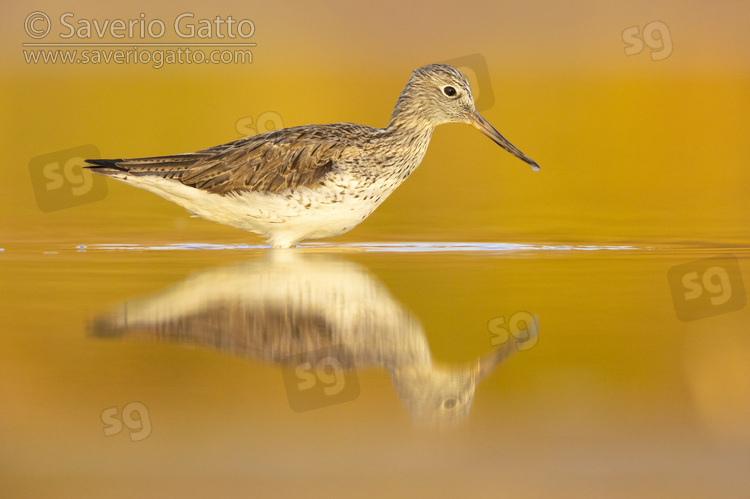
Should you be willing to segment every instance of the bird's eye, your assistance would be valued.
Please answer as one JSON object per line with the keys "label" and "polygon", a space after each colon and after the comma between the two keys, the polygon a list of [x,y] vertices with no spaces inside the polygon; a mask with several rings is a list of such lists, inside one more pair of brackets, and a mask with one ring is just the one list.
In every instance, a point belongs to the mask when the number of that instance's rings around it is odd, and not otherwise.
{"label": "bird's eye", "polygon": [[443,406],[443,407],[447,409],[451,409],[455,407],[457,403],[456,399],[451,398],[444,401]]}
{"label": "bird's eye", "polygon": [[443,88],[443,90],[444,94],[450,97],[455,96],[457,93],[456,89],[454,87],[450,86],[447,86]]}

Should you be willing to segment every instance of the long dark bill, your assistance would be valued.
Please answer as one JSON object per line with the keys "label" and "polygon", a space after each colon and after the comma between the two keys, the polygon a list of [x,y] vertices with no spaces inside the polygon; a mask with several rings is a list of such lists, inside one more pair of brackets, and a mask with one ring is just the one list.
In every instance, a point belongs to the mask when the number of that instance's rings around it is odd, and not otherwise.
{"label": "long dark bill", "polygon": [[525,162],[529,164],[534,171],[539,171],[540,169],[539,165],[534,161],[523,153],[506,139],[483,117],[476,111],[471,114],[466,114],[471,124],[508,152]]}

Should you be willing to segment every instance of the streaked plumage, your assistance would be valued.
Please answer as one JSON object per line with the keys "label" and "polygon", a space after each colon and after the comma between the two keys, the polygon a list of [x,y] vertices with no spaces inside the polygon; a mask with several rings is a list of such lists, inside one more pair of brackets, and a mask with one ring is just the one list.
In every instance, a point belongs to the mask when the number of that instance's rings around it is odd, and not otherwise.
{"label": "streaked plumage", "polygon": [[302,126],[273,131],[192,153],[146,158],[107,160],[87,160],[93,172],[111,177],[155,193],[204,218],[260,234],[274,247],[291,247],[303,240],[330,237],[347,232],[365,219],[416,169],[426,152],[432,132],[437,125],[450,122],[471,123],[502,147],[538,170],[538,165],[503,138],[476,110],[468,81],[457,69],[444,64],[431,64],[415,71],[398,99],[389,124],[383,129],[348,123]]}

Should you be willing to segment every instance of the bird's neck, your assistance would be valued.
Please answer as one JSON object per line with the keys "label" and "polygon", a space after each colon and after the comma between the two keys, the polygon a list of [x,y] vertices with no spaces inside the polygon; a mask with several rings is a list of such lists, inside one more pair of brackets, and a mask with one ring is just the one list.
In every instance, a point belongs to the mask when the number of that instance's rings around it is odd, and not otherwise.
{"label": "bird's neck", "polygon": [[408,85],[399,97],[392,113],[390,122],[386,129],[397,129],[403,132],[418,133],[425,129],[432,131],[436,125],[428,120],[420,106],[414,104],[416,99],[412,94]]}
{"label": "bird's neck", "polygon": [[391,175],[399,179],[395,186],[406,178],[421,162],[427,150],[435,125],[423,118],[418,107],[410,105],[410,99],[405,98],[406,89],[399,98],[391,117],[390,123],[377,134],[377,150],[371,151],[371,155],[377,158],[381,173],[387,172]]}
{"label": "bird's neck", "polygon": [[430,141],[434,126],[416,121],[394,116],[388,126],[382,130],[378,141],[379,147],[375,154],[378,158],[381,180],[390,178],[394,178],[393,188],[405,180],[420,164],[427,150]]}
{"label": "bird's neck", "polygon": [[434,129],[434,125],[413,120],[404,120],[396,118],[391,120],[389,124],[384,130],[384,138],[386,143],[390,144],[392,148],[401,152],[402,155],[409,157],[418,164],[426,152]]}
{"label": "bird's neck", "polygon": [[419,110],[411,106],[405,105],[400,98],[391,116],[389,124],[384,130],[387,136],[395,142],[405,144],[410,144],[414,146],[426,148],[434,129],[436,125],[432,123],[420,115]]}

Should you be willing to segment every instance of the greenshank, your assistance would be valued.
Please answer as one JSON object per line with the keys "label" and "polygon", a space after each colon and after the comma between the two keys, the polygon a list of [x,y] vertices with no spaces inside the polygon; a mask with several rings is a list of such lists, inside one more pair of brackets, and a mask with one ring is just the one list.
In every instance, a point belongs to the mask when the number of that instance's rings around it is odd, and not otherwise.
{"label": "greenshank", "polygon": [[295,247],[300,241],[327,238],[347,232],[367,218],[417,167],[424,157],[433,131],[437,125],[455,122],[472,124],[501,147],[537,170],[539,166],[501,135],[476,109],[468,80],[460,71],[446,64],[432,64],[415,70],[397,101],[389,125],[382,129],[351,123],[299,126],[272,131],[192,153],[129,159],[87,159],[92,171],[157,194],[206,219],[260,234],[274,248]]}

